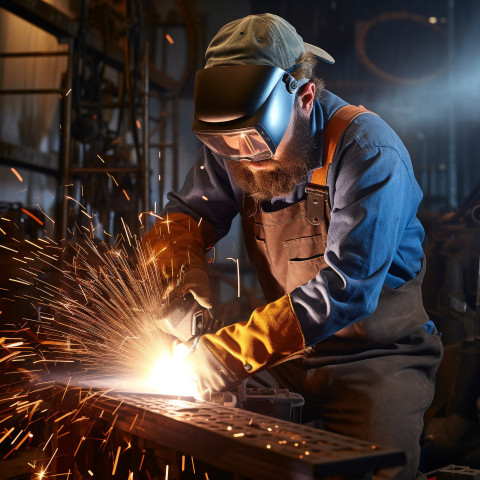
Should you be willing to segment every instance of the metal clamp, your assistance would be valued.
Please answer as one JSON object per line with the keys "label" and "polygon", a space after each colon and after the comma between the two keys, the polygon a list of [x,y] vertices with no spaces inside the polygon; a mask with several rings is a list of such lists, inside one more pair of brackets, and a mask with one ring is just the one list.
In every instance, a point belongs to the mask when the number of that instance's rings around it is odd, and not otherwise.
{"label": "metal clamp", "polygon": [[308,221],[314,225],[320,225],[323,221],[325,217],[325,209],[328,208],[328,187],[314,184],[308,183],[305,189],[307,196],[307,205],[306,212]]}

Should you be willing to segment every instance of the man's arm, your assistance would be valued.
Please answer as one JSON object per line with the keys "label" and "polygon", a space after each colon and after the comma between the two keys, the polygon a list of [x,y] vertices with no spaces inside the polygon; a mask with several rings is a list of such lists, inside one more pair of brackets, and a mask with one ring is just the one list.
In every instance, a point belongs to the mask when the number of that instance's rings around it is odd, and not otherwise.
{"label": "man's arm", "polygon": [[[348,148],[332,172],[331,186],[332,196],[332,208],[325,259],[329,267],[320,271],[314,279],[291,292],[292,305],[299,319],[308,346],[315,344],[375,311],[381,289],[386,281],[394,287],[415,276],[421,268],[423,229],[415,216],[421,197],[421,192],[414,178],[408,154],[391,147],[376,147],[362,148],[354,141]],[[396,277],[390,271],[393,259],[397,264],[402,266]]]}
{"label": "man's arm", "polygon": [[333,171],[335,189],[325,258],[330,267],[321,271],[313,280],[266,306],[255,310],[247,322],[223,328],[214,334],[206,335],[200,339],[199,347],[193,356],[194,368],[198,372],[202,389],[221,390],[228,389],[244,378],[302,353],[304,348],[315,344],[376,310],[380,290],[389,274],[393,258],[397,255],[401,243],[409,243],[410,257],[406,264],[413,272],[402,272],[397,280],[403,283],[402,275],[414,277],[420,269],[422,254],[421,245],[423,230],[415,216],[421,193],[408,167],[409,158],[402,159],[394,148],[382,147],[362,149],[352,144],[340,161],[341,168]]}
{"label": "man's arm", "polygon": [[184,183],[179,192],[170,192],[167,196],[169,201],[160,215],[164,216],[168,213],[184,213],[199,222],[201,218],[214,228],[217,242],[228,233],[233,219],[238,213],[242,206],[242,195],[239,189],[232,186],[232,183],[224,163],[225,161],[203,146],[198,153],[195,163],[187,175]]}
{"label": "man's arm", "polygon": [[151,230],[143,239],[142,248],[146,265],[150,268],[155,268],[168,285],[166,292],[167,296],[175,290],[175,297],[182,297],[190,292],[201,306],[211,308],[210,290],[204,253],[217,241],[228,232],[233,218],[238,212],[237,200],[231,187],[228,176],[223,165],[223,160],[216,156],[203,147],[198,154],[194,165],[188,174],[181,190],[177,193],[169,193],[169,201]]}

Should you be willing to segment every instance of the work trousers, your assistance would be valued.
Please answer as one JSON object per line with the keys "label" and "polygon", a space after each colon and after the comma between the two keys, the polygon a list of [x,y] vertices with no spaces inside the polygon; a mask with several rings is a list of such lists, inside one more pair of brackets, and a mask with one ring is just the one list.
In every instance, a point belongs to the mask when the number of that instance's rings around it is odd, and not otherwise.
{"label": "work trousers", "polygon": [[426,478],[418,470],[420,455],[420,439],[423,428],[423,417],[433,398],[435,375],[443,353],[443,347],[438,333],[429,334],[420,326],[406,337],[390,345],[356,352],[337,354],[325,352],[321,360],[326,365],[313,368],[308,368],[308,360],[292,360],[269,370],[280,386],[303,395],[306,401],[302,416],[303,422],[314,422],[322,425],[326,430],[371,442],[380,446],[401,449],[406,453],[407,462],[405,466],[380,470],[373,475],[374,480],[408,480]]}

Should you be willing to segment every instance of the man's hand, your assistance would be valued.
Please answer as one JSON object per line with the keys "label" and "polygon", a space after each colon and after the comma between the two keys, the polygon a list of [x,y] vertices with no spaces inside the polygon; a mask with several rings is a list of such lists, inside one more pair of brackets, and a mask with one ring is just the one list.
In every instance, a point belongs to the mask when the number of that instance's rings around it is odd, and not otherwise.
{"label": "man's hand", "polygon": [[208,392],[212,393],[232,390],[248,375],[242,375],[243,372],[239,372],[240,375],[230,370],[227,365],[223,364],[206,344],[205,340],[202,336],[198,342],[195,351],[188,356],[187,359],[195,375],[198,385],[199,393],[204,394]]}
{"label": "man's hand", "polygon": [[[211,315],[207,315],[207,311],[212,307],[210,287],[204,255],[209,246],[214,243],[216,235],[213,227],[204,221],[197,222],[187,215],[180,213],[167,214],[162,220],[156,222],[148,234],[142,239],[142,260],[139,264],[139,277],[148,279],[152,274],[164,288],[157,311],[152,313],[156,326],[166,333],[188,344],[192,339],[193,314],[201,312],[206,319],[211,319]],[[206,331],[202,328],[200,334]]]}
{"label": "man's hand", "polygon": [[222,328],[213,334],[206,334],[199,339],[196,349],[186,358],[198,380],[201,394],[206,391],[224,391],[232,388],[239,384],[242,380],[259,372],[289,359],[298,357],[305,349],[305,342],[300,325],[291,305],[289,295],[285,295],[276,301],[255,310],[248,321],[238,323]]}
{"label": "man's hand", "polygon": [[166,297],[169,299],[170,303],[175,304],[177,300],[185,298],[190,293],[199,305],[204,308],[208,309],[212,308],[211,292],[209,278],[206,270],[198,267],[192,267],[182,274],[175,283],[171,282],[168,286],[165,293]]}
{"label": "man's hand", "polygon": [[221,327],[221,323],[215,320],[210,309],[204,308],[194,297],[191,293],[187,293],[184,297],[171,297],[167,308],[165,309],[161,318],[156,319],[156,324],[159,329],[190,347],[194,345],[197,338],[207,333],[215,332]]}
{"label": "man's hand", "polygon": [[214,244],[216,237],[215,229],[206,221],[197,222],[186,214],[178,213],[166,214],[163,219],[156,222],[150,231],[142,240],[142,249],[146,275],[151,268],[172,285],[171,289],[181,284],[188,284],[197,285],[192,287],[202,304],[203,298],[208,299],[210,293],[201,289],[201,285],[208,285],[208,281],[203,282],[207,277],[207,270],[204,256],[209,247]]}

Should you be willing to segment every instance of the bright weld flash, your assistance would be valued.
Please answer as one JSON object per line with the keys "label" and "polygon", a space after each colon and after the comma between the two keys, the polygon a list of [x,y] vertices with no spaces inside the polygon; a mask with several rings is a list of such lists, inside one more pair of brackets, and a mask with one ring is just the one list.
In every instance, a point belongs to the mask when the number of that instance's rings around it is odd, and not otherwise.
{"label": "bright weld flash", "polygon": [[147,384],[150,390],[155,393],[168,395],[191,396],[197,394],[197,387],[192,373],[184,358],[189,354],[189,350],[184,344],[179,344],[174,347],[172,354],[165,354],[160,357],[155,364],[147,381]]}

